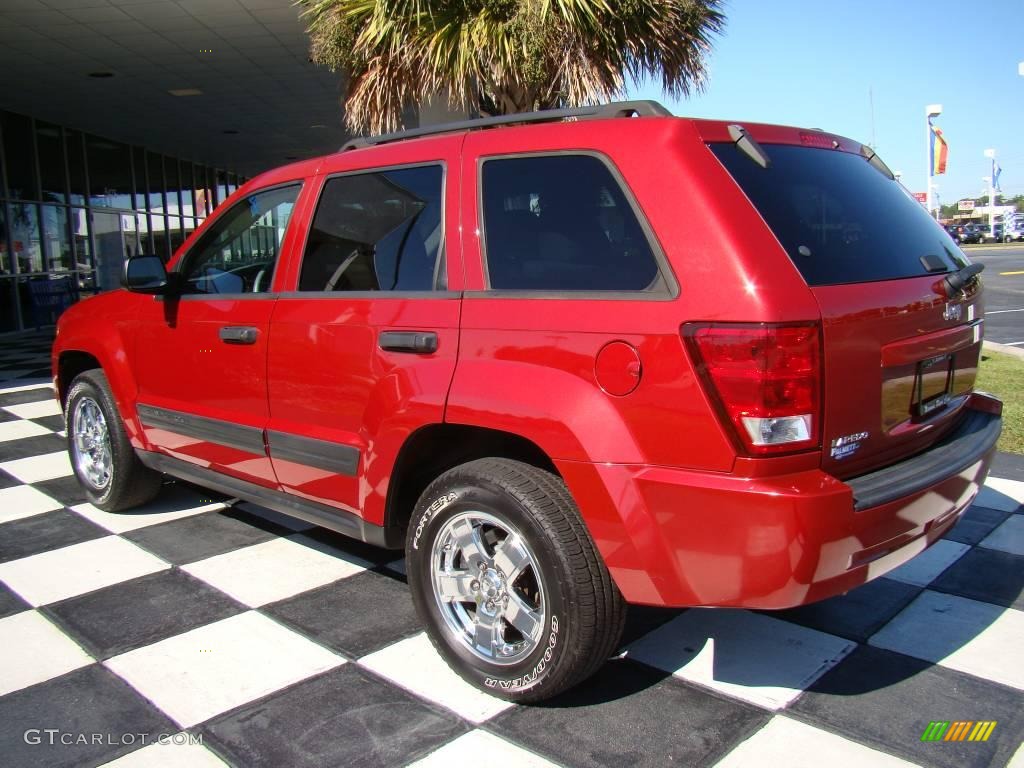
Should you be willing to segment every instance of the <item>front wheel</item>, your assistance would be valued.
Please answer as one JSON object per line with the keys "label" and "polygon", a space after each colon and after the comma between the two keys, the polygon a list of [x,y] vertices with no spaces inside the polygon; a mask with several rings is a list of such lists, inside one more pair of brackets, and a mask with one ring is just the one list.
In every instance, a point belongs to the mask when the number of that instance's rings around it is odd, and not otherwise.
{"label": "front wheel", "polygon": [[625,604],[594,545],[563,482],[550,472],[516,461],[494,458],[474,461],[449,470],[434,481],[421,496],[410,523],[406,548],[410,590],[417,610],[435,647],[455,671],[477,687],[508,700],[523,702],[544,700],[584,680],[599,668],[618,645],[625,617]]}
{"label": "front wheel", "polygon": [[117,512],[142,504],[156,496],[161,486],[161,476],[141,464],[127,436],[106,377],[100,369],[85,371],[76,377],[70,386],[65,407],[65,424],[71,465],[90,502],[104,511]]}

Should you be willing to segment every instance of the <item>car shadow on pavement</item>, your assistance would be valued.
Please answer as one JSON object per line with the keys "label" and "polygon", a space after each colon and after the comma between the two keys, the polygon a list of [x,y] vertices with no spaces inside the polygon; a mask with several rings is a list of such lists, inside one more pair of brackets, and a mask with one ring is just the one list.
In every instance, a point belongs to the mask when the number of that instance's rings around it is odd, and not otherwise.
{"label": "car shadow on pavement", "polygon": [[[835,696],[860,696],[904,682],[937,665],[981,678],[1024,687],[1024,672],[1004,669],[1008,658],[989,649],[1017,635],[1017,609],[1024,609],[1024,575],[1020,556],[997,548],[1004,545],[994,531],[1021,509],[1015,500],[989,487],[982,498],[990,507],[973,506],[937,546],[940,557],[934,569],[896,570],[848,593],[805,606],[779,611],[751,611],[731,609],[665,609],[630,606],[620,657],[598,673],[595,680],[539,706],[550,707],[590,706],[640,694],[671,676],[771,709],[787,707],[808,690]],[[884,666],[884,674],[834,674],[853,653],[898,656],[899,662]],[[620,674],[614,671],[625,659],[628,669],[643,668],[644,674]]]}

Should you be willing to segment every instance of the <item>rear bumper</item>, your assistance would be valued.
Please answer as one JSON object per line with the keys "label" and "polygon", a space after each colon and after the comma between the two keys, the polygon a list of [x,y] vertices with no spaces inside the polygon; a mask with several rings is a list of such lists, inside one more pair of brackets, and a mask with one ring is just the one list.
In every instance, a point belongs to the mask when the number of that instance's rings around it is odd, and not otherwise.
{"label": "rear bumper", "polygon": [[998,400],[974,395],[957,429],[920,455],[845,483],[818,469],[759,479],[660,467],[556,462],[580,506],[592,535],[624,597],[630,602],[666,606],[726,606],[760,608],[783,608],[808,603],[846,592],[899,566],[932,544],[954,525],[984,483],[1001,427]]}

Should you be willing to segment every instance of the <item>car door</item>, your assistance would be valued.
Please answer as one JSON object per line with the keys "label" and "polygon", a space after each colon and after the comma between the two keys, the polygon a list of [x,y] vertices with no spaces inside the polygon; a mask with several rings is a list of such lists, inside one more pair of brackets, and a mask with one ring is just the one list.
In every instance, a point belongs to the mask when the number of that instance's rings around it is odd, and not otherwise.
{"label": "car door", "polygon": [[268,487],[278,487],[265,447],[263,432],[268,417],[266,369],[269,325],[277,294],[271,292],[277,265],[293,246],[291,219],[302,188],[300,179],[249,192],[216,218],[179,260],[172,277],[180,291],[145,304],[138,322],[135,361],[138,389],[137,409],[149,442],[164,453],[193,464]]}
{"label": "car door", "polygon": [[290,279],[293,290],[281,293],[271,326],[268,365],[270,409],[267,438],[274,469],[284,490],[303,498],[362,516],[371,523],[382,524],[389,475],[402,442],[422,425],[441,422],[458,350],[461,269],[458,251],[458,153],[461,137],[443,137],[417,147],[397,146],[343,154],[327,161],[301,260]]}

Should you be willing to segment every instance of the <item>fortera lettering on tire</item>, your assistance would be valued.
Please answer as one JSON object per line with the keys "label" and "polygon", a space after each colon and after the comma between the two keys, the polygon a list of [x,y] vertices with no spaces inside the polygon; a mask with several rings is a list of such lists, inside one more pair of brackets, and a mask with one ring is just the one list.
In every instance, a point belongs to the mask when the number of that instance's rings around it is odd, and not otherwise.
{"label": "fortera lettering on tire", "polygon": [[449,504],[458,498],[457,494],[451,493],[446,496],[442,496],[433,502],[421,518],[416,528],[413,540],[413,548],[418,549],[419,540],[425,527],[433,516],[442,510]]}

